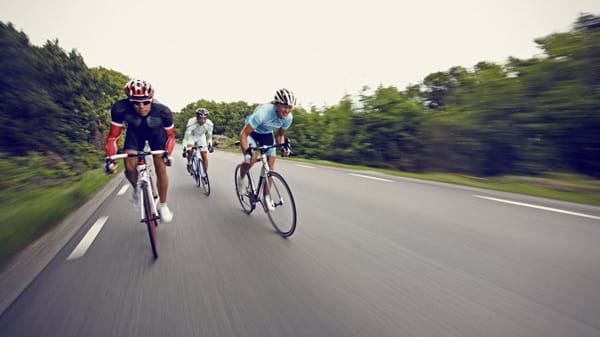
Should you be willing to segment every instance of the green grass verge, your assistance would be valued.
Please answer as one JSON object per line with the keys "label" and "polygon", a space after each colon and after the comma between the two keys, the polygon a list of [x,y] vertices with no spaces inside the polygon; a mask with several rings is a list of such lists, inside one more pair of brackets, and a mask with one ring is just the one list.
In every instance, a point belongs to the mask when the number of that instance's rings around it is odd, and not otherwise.
{"label": "green grass verge", "polygon": [[103,170],[93,170],[87,172],[77,179],[70,179],[59,186],[47,188],[32,186],[26,186],[17,192],[13,192],[0,207],[0,268],[4,265],[13,255],[57,225],[61,221],[72,212],[76,210],[88,200],[113,177],[105,175]]}

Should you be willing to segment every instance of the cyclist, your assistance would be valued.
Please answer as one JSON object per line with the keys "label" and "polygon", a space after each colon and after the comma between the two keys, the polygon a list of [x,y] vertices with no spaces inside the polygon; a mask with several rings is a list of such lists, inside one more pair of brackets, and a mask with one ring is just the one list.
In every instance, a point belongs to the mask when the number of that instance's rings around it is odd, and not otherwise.
{"label": "cyclist", "polygon": [[[265,145],[273,145],[275,141],[279,144],[283,144],[285,139],[285,133],[292,123],[293,119],[291,112],[296,102],[296,99],[292,91],[283,88],[276,91],[273,102],[257,106],[253,113],[246,117],[244,126],[240,134],[240,144],[241,150],[244,155],[244,160],[241,165],[239,178],[237,176],[238,191],[245,191],[247,183],[244,178],[256,160],[256,154],[252,154],[249,150],[250,145],[253,147]],[[270,170],[274,170],[275,158],[276,152],[275,148],[270,148],[267,153],[267,159]],[[267,197],[267,206],[271,211],[273,208],[273,204],[268,194]],[[282,156],[289,156],[289,148],[282,148]],[[275,137],[272,133],[277,130]]]}
{"label": "cyclist", "polygon": [[[157,186],[160,202],[159,212],[163,221],[167,223],[172,221],[173,215],[167,205],[168,176],[166,170],[166,166],[170,166],[172,162],[171,155],[175,142],[173,115],[170,109],[166,106],[153,99],[154,95],[154,90],[151,84],[143,80],[132,79],[123,87],[127,98],[116,101],[112,106],[110,130],[106,140],[105,150],[107,157],[116,154],[118,150],[118,139],[126,121],[127,129],[123,148],[125,153],[133,153],[144,150],[146,140],[152,150],[167,150],[168,156],[155,155],[153,159],[157,177]],[[139,205],[138,199],[137,182],[136,157],[125,158],[125,175],[133,187],[133,201],[135,205]],[[106,173],[114,173],[116,167],[115,163],[106,163],[105,167]]]}
{"label": "cyclist", "polygon": [[187,123],[186,129],[182,143],[185,147],[183,151],[183,156],[187,158],[187,168],[188,172],[192,173],[191,162],[192,148],[195,143],[199,146],[204,146],[201,150],[201,155],[203,162],[203,168],[206,175],[208,171],[208,160],[207,151],[211,153],[214,151],[212,141],[214,125],[212,121],[208,119],[209,111],[204,108],[199,108],[195,111],[196,116],[189,119]]}

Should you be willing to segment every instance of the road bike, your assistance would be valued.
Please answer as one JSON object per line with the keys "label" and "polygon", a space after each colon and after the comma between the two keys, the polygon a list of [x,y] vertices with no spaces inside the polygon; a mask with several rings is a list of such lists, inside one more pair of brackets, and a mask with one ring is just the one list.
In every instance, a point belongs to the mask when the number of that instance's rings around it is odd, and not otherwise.
{"label": "road bike", "polygon": [[156,193],[157,189],[154,183],[154,172],[152,172],[151,166],[147,164],[146,156],[157,155],[161,155],[166,156],[166,150],[156,150],[152,151],[139,151],[135,153],[130,153],[118,154],[107,157],[105,160],[113,162],[118,159],[122,159],[132,157],[137,157],[137,162],[136,169],[138,173],[137,192],[139,196],[140,208],[140,222],[146,223],[151,247],[154,258],[158,259],[158,253],[156,227],[158,227],[160,218],[160,214],[158,210],[159,197]]}
{"label": "road bike", "polygon": [[192,147],[191,168],[190,173],[194,179],[197,187],[201,187],[205,195],[209,196],[211,191],[209,178],[207,173],[204,169],[204,164],[203,160],[201,156],[201,149],[205,147],[200,145],[196,145]]}
{"label": "road bike", "polygon": [[[246,175],[247,189],[241,192],[238,188],[237,180],[240,175],[241,164],[236,165],[234,176],[234,182],[237,196],[244,212],[249,215],[255,210],[257,202],[261,204],[271,223],[280,236],[285,237],[291,236],[295,232],[297,219],[296,207],[293,195],[289,186],[281,174],[270,170],[267,161],[267,151],[272,148],[279,148],[287,146],[287,144],[275,144],[249,148],[250,151],[259,151],[260,155],[255,161],[261,163],[260,173],[256,184],[249,169]],[[238,140],[235,145],[240,145]]]}

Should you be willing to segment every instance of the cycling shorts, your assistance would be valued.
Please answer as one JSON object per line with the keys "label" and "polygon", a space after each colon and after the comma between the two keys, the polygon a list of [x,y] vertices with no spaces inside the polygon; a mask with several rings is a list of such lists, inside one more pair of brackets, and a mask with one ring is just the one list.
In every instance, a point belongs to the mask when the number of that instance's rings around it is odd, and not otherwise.
{"label": "cycling shorts", "polygon": [[[275,140],[272,133],[262,134],[256,132],[252,132],[247,138],[248,146],[253,147],[261,146],[266,145],[271,145],[275,144]],[[276,156],[276,148],[272,148],[267,151],[267,156]]]}
{"label": "cycling shorts", "polygon": [[124,146],[124,150],[129,150],[144,151],[145,141],[148,141],[151,150],[165,150],[167,138],[165,131],[162,127],[160,128],[136,128],[128,127],[126,133]]}
{"label": "cycling shorts", "polygon": [[199,145],[197,146],[202,146],[201,151],[203,152],[207,152],[208,150],[207,146],[208,146],[205,133],[198,136],[192,136],[194,135],[189,136],[186,146],[190,148],[195,144]]}

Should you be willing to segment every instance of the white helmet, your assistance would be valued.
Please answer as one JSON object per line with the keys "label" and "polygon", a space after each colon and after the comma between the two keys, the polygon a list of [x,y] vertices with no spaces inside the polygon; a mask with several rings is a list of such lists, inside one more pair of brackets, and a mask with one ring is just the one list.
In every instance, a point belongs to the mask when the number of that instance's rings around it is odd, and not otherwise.
{"label": "white helmet", "polygon": [[292,91],[288,90],[289,89],[282,88],[276,92],[274,98],[274,102],[277,103],[288,105],[293,107],[296,103],[296,99]]}

